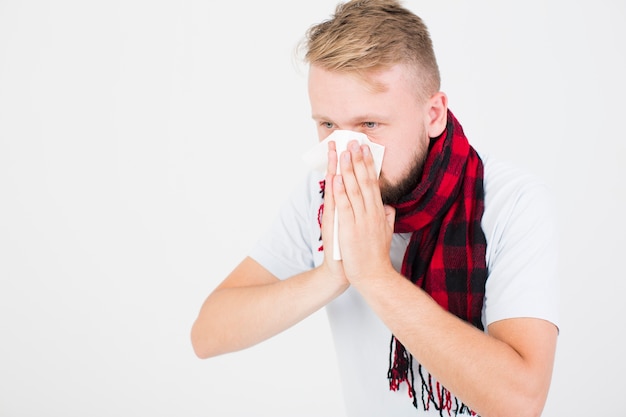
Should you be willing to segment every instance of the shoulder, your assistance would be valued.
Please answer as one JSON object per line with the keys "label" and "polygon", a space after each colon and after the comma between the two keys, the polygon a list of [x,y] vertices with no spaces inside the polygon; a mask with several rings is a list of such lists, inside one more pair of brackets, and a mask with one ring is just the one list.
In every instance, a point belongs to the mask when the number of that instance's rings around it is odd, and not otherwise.
{"label": "shoulder", "polygon": [[314,171],[307,173],[294,187],[267,230],[260,237],[249,253],[250,256],[279,279],[285,279],[300,272],[313,268],[320,244],[320,236],[319,215],[323,201],[324,185],[323,181],[324,175]]}
{"label": "shoulder", "polygon": [[518,317],[538,317],[558,324],[558,241],[556,208],[553,194],[545,182],[535,175],[527,172],[512,164],[481,156],[484,163],[485,210],[481,224],[487,241],[486,261],[489,273],[487,284],[486,304],[488,308],[485,319],[487,325],[500,319]]}
{"label": "shoulder", "polygon": [[545,226],[554,225],[556,219],[554,195],[547,184],[541,178],[510,163],[487,156],[480,155],[484,165],[485,211],[482,224],[488,239],[491,235],[491,243],[495,237],[505,225],[533,223],[541,222]]}
{"label": "shoulder", "polygon": [[548,185],[540,178],[511,163],[494,158],[487,155],[480,155],[484,165],[484,177],[485,197],[490,203],[495,204],[510,200],[510,197],[515,196],[521,197],[528,194],[543,194],[551,200]]}

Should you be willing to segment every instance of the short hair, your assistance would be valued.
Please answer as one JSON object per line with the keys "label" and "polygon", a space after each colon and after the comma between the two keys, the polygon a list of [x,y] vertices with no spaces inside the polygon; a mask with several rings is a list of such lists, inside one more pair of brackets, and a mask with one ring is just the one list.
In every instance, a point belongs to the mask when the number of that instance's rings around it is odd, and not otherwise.
{"label": "short hair", "polygon": [[440,90],[440,74],[428,29],[420,17],[402,6],[398,0],[352,0],[337,5],[335,12],[330,19],[310,27],[301,45],[305,52],[304,59],[306,63],[318,66],[327,70],[353,73],[366,78],[368,74],[389,68],[397,64],[405,64],[415,69],[415,74],[421,82],[420,88],[423,95],[429,96]]}

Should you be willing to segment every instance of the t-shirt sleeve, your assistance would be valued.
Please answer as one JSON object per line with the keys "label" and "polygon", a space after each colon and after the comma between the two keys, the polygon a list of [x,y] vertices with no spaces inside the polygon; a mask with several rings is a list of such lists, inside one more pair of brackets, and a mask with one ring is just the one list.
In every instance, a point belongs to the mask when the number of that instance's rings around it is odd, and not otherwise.
{"label": "t-shirt sleeve", "polygon": [[317,212],[322,201],[320,178],[312,171],[292,192],[281,208],[269,228],[260,238],[251,249],[249,256],[258,262],[269,271],[280,279],[285,279],[314,267],[314,251],[318,251],[320,230],[317,220]]}
{"label": "t-shirt sleeve", "polygon": [[[524,317],[540,318],[551,322],[558,327],[559,323],[558,237],[556,212],[554,199],[547,186],[533,177],[518,177],[501,171],[501,185],[494,196],[486,196],[486,214],[485,228],[488,245],[487,262],[489,273],[487,281],[484,308],[484,319],[486,326],[501,319]],[[486,194],[494,191],[486,187]]]}

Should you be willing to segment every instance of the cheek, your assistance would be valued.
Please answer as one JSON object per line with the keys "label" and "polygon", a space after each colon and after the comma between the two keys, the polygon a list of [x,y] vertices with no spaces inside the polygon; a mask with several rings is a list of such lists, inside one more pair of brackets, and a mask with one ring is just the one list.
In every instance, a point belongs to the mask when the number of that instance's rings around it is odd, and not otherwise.
{"label": "cheek", "polygon": [[332,131],[325,127],[320,125],[319,124],[316,128],[316,130],[319,142],[321,142],[329,136]]}
{"label": "cheek", "polygon": [[401,154],[401,150],[396,143],[394,143],[386,138],[377,137],[373,135],[368,135],[369,140],[385,147],[382,161],[381,176],[389,181],[396,177],[398,169],[398,164],[403,162],[398,158]]}
{"label": "cheek", "polygon": [[406,180],[407,176],[415,174],[416,166],[421,167],[428,150],[427,143],[423,146],[406,148],[396,147],[385,148],[385,153],[383,159],[381,176],[390,184],[398,184]]}
{"label": "cheek", "polygon": [[392,147],[386,147],[383,159],[381,174],[387,181],[394,183],[401,179],[404,173],[409,165],[408,160],[409,162],[408,154],[400,149]]}
{"label": "cheek", "polygon": [[[409,128],[399,129],[395,131],[384,140],[379,141],[385,148],[382,166],[382,175],[389,183],[396,184],[404,180],[407,175],[411,172],[417,161],[422,161],[428,150],[429,139],[424,127],[412,125]],[[369,138],[375,142],[377,142],[375,138]]]}

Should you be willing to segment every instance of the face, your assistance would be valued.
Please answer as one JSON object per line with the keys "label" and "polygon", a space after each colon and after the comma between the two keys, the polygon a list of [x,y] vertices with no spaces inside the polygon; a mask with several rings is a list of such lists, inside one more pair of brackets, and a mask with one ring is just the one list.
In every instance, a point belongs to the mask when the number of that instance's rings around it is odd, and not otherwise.
{"label": "face", "polygon": [[373,88],[369,82],[350,74],[330,71],[311,65],[309,73],[309,95],[313,118],[316,123],[320,142],[336,129],[358,131],[366,134],[371,141],[386,146],[379,181],[384,204],[394,204],[415,188],[419,179],[429,143],[428,129],[429,117],[429,106],[419,99],[415,81],[410,72],[405,66],[398,65],[372,75],[371,79],[385,88]]}

